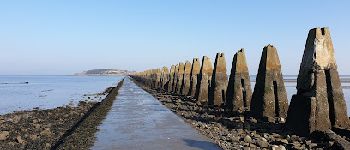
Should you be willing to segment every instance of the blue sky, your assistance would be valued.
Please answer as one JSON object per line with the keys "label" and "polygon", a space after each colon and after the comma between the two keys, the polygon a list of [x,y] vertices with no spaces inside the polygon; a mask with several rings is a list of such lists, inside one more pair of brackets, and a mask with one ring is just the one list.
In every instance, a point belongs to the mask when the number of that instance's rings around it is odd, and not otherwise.
{"label": "blue sky", "polygon": [[350,21],[350,1],[330,1],[316,0],[300,1],[296,0],[287,2],[277,1],[244,1],[222,0],[218,1],[194,0],[181,0],[171,1],[159,0],[137,1],[127,0],[123,1],[71,0],[42,1],[13,0],[0,2],[0,74],[70,74],[93,68],[116,68],[141,71],[145,69],[171,65],[179,62],[206,55],[214,59],[216,52],[225,52],[228,68],[230,71],[233,54],[240,48],[245,48],[250,72],[252,74],[256,74],[263,46],[271,44],[277,47],[282,65],[283,74],[297,74],[302,57],[305,41],[310,28],[326,26],[330,28],[340,74],[350,74],[349,63]]}

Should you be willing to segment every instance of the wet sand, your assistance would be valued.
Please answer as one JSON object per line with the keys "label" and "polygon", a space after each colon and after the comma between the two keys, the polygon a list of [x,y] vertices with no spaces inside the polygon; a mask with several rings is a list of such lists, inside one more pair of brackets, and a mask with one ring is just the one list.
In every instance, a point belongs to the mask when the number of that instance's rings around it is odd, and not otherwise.
{"label": "wet sand", "polygon": [[146,149],[144,150],[153,149],[172,149],[177,150],[181,149],[192,150],[210,150],[221,149],[208,138],[200,134],[193,128],[187,124],[180,118],[164,106],[151,95],[136,85],[128,79],[125,79],[124,85],[120,90],[117,100],[113,105],[111,110],[102,124],[98,127],[99,131],[96,136],[96,141],[91,149]]}

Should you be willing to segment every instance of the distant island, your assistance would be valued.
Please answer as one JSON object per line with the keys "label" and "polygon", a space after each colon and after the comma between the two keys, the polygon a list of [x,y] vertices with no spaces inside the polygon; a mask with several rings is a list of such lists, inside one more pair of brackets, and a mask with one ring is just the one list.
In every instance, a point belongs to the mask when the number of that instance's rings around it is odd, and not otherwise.
{"label": "distant island", "polygon": [[123,70],[115,69],[92,69],[90,70],[84,71],[80,73],[76,73],[73,75],[80,75],[78,76],[87,75],[103,75],[101,76],[107,75],[105,76],[110,75],[128,75],[136,72],[134,71]]}

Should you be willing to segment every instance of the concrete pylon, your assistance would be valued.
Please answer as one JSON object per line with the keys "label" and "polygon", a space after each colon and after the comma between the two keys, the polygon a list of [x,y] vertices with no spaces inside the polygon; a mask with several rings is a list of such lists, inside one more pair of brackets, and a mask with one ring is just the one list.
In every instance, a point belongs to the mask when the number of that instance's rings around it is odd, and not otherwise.
{"label": "concrete pylon", "polygon": [[206,57],[208,56],[203,56],[202,60],[202,64],[198,80],[199,81],[197,85],[196,98],[199,104],[204,105],[208,104],[209,95],[209,91],[211,80],[212,73],[213,71],[213,67],[210,58]]}
{"label": "concrete pylon", "polygon": [[227,88],[226,95],[226,108],[230,111],[236,112],[238,113],[242,113],[245,111],[250,111],[250,104],[252,93],[250,82],[250,78],[247,64],[244,49],[241,49],[235,54],[233,58],[231,72]]}
{"label": "concrete pylon", "polygon": [[302,135],[306,135],[314,131],[325,131],[333,127],[338,128],[349,128],[349,120],[347,114],[347,110],[346,103],[342,89],[340,80],[334,55],[334,50],[331,38],[329,28],[315,28],[310,30],[306,41],[304,53],[299,72],[297,83],[297,94],[293,95],[288,113],[287,126],[298,134]]}
{"label": "concrete pylon", "polygon": [[163,68],[162,66],[161,75],[161,83],[160,87],[161,85],[161,90],[166,90],[167,88],[169,77],[169,72],[168,68],[164,66]]}
{"label": "concrete pylon", "polygon": [[170,69],[168,81],[167,92],[172,92],[173,82],[174,79],[175,65],[171,65],[171,68]]}
{"label": "concrete pylon", "polygon": [[286,118],[287,114],[288,104],[286,91],[281,70],[281,66],[277,52],[277,50],[273,45],[269,45],[264,47],[261,58],[260,62],[254,90],[252,97],[251,106],[251,112],[254,117],[262,119],[266,119],[270,122],[274,122],[276,118]]}
{"label": "concrete pylon", "polygon": [[187,96],[189,94],[190,86],[191,70],[191,66],[192,66],[190,62],[188,61],[185,62],[184,70],[183,81],[181,91],[181,95],[183,95]]}
{"label": "concrete pylon", "polygon": [[209,105],[212,106],[217,107],[221,107],[226,99],[227,80],[226,67],[226,62],[225,58],[224,53],[217,53],[216,56],[215,60],[213,73],[212,76],[209,101]]}
{"label": "concrete pylon", "polygon": [[183,78],[185,67],[184,63],[179,63],[178,72],[177,82],[176,86],[175,93],[180,95],[181,93],[181,89],[183,81]]}
{"label": "concrete pylon", "polygon": [[151,70],[151,74],[153,81],[152,88],[155,89],[159,90],[158,89],[160,88],[161,78],[161,69],[153,69]]}
{"label": "concrete pylon", "polygon": [[200,72],[200,63],[198,58],[194,58],[192,63],[191,70],[190,86],[190,90],[188,91],[190,91],[189,95],[193,97],[195,97],[197,84],[198,76]]}
{"label": "concrete pylon", "polygon": [[171,93],[175,93],[175,91],[177,84],[178,76],[178,72],[179,64],[177,64],[176,66],[175,64],[174,72],[174,76],[172,84],[172,88]]}

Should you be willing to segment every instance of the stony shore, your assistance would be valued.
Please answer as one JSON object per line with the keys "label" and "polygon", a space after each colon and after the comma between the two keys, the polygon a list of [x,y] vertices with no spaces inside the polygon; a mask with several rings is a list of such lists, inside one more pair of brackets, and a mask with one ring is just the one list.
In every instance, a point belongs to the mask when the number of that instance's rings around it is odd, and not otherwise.
{"label": "stony shore", "polygon": [[293,134],[284,128],[284,123],[280,123],[276,124],[260,121],[250,117],[231,117],[227,115],[221,116],[216,116],[214,112],[201,106],[197,105],[196,100],[189,96],[181,96],[155,90],[149,88],[139,83],[136,83],[155,97],[164,105],[183,119],[194,128],[195,128],[202,134],[211,139],[222,148],[226,150],[233,149],[272,149],[276,150],[293,149],[303,150],[304,149],[347,149],[348,139],[332,133],[321,133],[312,135],[309,137],[301,137]]}
{"label": "stony shore", "polygon": [[108,95],[101,102],[85,101],[80,101],[77,106],[65,106],[52,109],[40,110],[39,109],[28,111],[21,111],[3,115],[0,116],[0,149],[88,149],[94,143],[94,135],[97,131],[97,127],[102,121],[110,109],[113,102],[122,84],[122,80],[117,87],[113,87],[107,88],[103,94]]}

